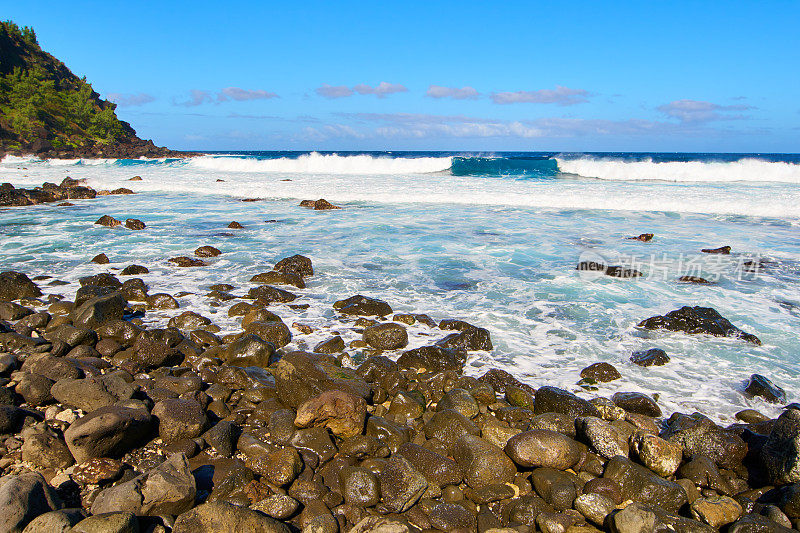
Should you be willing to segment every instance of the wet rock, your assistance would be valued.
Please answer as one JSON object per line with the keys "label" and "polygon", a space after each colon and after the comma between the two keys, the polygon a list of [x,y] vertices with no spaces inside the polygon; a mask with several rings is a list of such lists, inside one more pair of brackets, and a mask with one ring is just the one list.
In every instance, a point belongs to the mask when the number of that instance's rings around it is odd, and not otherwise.
{"label": "wet rock", "polygon": [[304,352],[291,352],[286,354],[270,368],[275,380],[279,399],[284,405],[295,408],[310,398],[319,394],[325,390],[342,390],[367,399],[371,393],[371,387],[353,375],[347,373],[337,367],[339,375],[329,376],[323,368],[316,362],[314,357]]}
{"label": "wet rock", "polygon": [[649,434],[638,430],[631,438],[631,442],[632,448],[641,463],[657,474],[663,477],[668,477],[674,474],[680,465],[683,455],[683,448],[678,444],[667,441],[655,435]]}
{"label": "wet rock", "polygon": [[550,386],[543,386],[536,391],[534,414],[540,414],[550,412],[563,413],[575,418],[579,416],[592,416],[599,417],[600,415],[597,409],[589,402],[565,390]]}
{"label": "wet rock", "polygon": [[727,532],[730,533],[791,533],[797,530],[784,527],[764,516],[752,514],[747,514],[728,527]]}
{"label": "wet rock", "polygon": [[493,347],[491,340],[489,331],[484,328],[480,328],[462,321],[444,320],[439,324],[440,329],[448,330],[453,329],[459,332],[451,334],[435,343],[436,345],[446,349],[461,351],[491,351]]}
{"label": "wet rock", "polygon": [[380,486],[378,478],[374,473],[367,469],[361,467],[349,466],[340,470],[339,474],[340,482],[342,489],[342,495],[347,504],[362,507],[371,507],[378,504],[381,498]]}
{"label": "wet rock", "polygon": [[179,398],[161,400],[153,407],[152,415],[158,419],[159,435],[165,443],[170,443],[185,439],[192,439],[199,436],[206,428],[208,424],[208,420],[202,406],[194,400]]}
{"label": "wet rock", "polygon": [[304,277],[311,276],[314,274],[312,262],[310,258],[297,254],[283,259],[282,259],[274,266],[273,270],[283,273],[290,274],[295,274]]}
{"label": "wet rock", "polygon": [[647,350],[633,352],[630,359],[635,364],[643,367],[656,366],[662,366],[668,363],[671,360],[664,350],[657,348],[652,348]]}
{"label": "wet rock", "polygon": [[459,388],[455,388],[445,393],[437,405],[437,410],[453,409],[468,418],[474,418],[479,412],[479,407],[477,402],[473,396],[467,391]]}
{"label": "wet rock", "polygon": [[231,221],[227,226],[227,228],[234,229],[242,229],[245,227],[240,224],[240,223],[236,221]]}
{"label": "wet rock", "polygon": [[681,506],[687,502],[687,497],[683,488],[679,485],[658,476],[644,467],[638,465],[626,458],[619,456],[615,456],[607,463],[604,476],[620,484],[624,498],[648,505],[654,505],[662,508],[669,513],[677,513]]}
{"label": "wet rock", "polygon": [[14,271],[5,271],[0,273],[0,300],[11,301],[26,298],[35,298],[41,296],[42,292],[34,282],[29,279],[27,275]]}
{"label": "wet rock", "polygon": [[778,485],[800,482],[800,410],[794,409],[787,409],[780,415],[760,453],[761,460],[771,483]]}
{"label": "wet rock", "polygon": [[122,222],[108,215],[104,215],[98,219],[95,223],[96,225],[100,225],[108,227],[114,227],[122,225]]}
{"label": "wet rock", "polygon": [[745,409],[740,411],[735,414],[735,418],[747,424],[751,424],[765,422],[770,420],[770,418],[756,410],[752,409]]}
{"label": "wet rock", "polygon": [[177,328],[184,331],[188,331],[196,329],[204,329],[212,325],[211,320],[199,314],[192,311],[185,311],[171,318],[168,323],[168,327]]}
{"label": "wet rock", "polygon": [[610,523],[613,531],[620,533],[646,533],[658,531],[657,526],[661,525],[655,513],[645,506],[635,503],[631,503],[621,510],[611,516]]}
{"label": "wet rock", "polygon": [[286,520],[293,516],[298,510],[300,505],[298,501],[288,495],[278,494],[274,494],[250,506],[254,510],[258,511],[278,520]]}
{"label": "wet rock", "polygon": [[628,237],[629,240],[637,240],[643,242],[649,242],[653,239],[654,235],[655,234],[649,233],[644,233],[634,237]]}
{"label": "wet rock", "polygon": [[179,256],[168,259],[170,260],[167,261],[179,267],[201,267],[209,265],[204,261],[185,256]]}
{"label": "wet rock", "polygon": [[423,474],[430,485],[435,485],[441,487],[448,485],[458,485],[464,477],[457,463],[451,459],[433,451],[413,443],[404,443],[398,448],[396,453],[406,458],[419,472]]}
{"label": "wet rock", "polygon": [[387,323],[375,325],[364,329],[363,340],[370,346],[377,349],[386,350],[392,350],[405,347],[408,343],[408,336],[406,328],[398,323]]}
{"label": "wet rock", "polygon": [[332,204],[323,198],[318,200],[305,200],[301,201],[300,206],[305,207],[313,208],[315,210],[331,210],[342,209],[337,206]]}
{"label": "wet rock", "polygon": [[117,320],[122,319],[127,303],[124,297],[119,293],[114,293],[109,295],[92,298],[87,301],[71,313],[71,318],[74,325],[81,328],[94,329],[111,320]]}
{"label": "wet rock", "polygon": [[492,368],[479,378],[478,381],[489,385],[496,391],[500,393],[505,393],[507,386],[512,385],[521,388],[530,393],[534,393],[533,388],[528,385],[521,382],[509,373],[503,370],[495,368]]}
{"label": "wet rock", "polygon": [[300,274],[293,272],[279,272],[275,270],[258,274],[252,277],[250,281],[254,283],[265,284],[277,284],[290,285],[299,288],[305,288],[306,286],[305,282]]}
{"label": "wet rock", "polygon": [[290,329],[281,321],[273,321],[271,322],[251,322],[245,326],[245,332],[254,334],[278,348],[284,347],[291,341],[292,337]]}
{"label": "wet rock", "polygon": [[146,228],[146,224],[142,221],[138,219],[130,218],[125,220],[125,227],[132,230],[142,230]]}
{"label": "wet rock", "polygon": [[582,489],[582,493],[587,494],[593,493],[602,495],[606,497],[616,505],[622,504],[623,498],[622,491],[620,486],[616,481],[606,478],[594,478],[584,484]]}
{"label": "wet rock", "polygon": [[464,364],[466,360],[466,352],[449,349],[438,346],[425,346],[404,352],[397,360],[397,365],[401,368],[406,368],[423,369],[434,372],[452,370],[459,372],[463,369]]}
{"label": "wet rock", "polygon": [[105,253],[101,253],[92,258],[90,262],[98,264],[109,264],[110,261]]}
{"label": "wet rock", "polygon": [[107,488],[98,494],[91,507],[92,513],[97,514],[116,512],[129,512],[144,516],[177,515],[191,509],[195,504],[196,482],[184,454],[172,454],[168,459],[155,468],[129,481]]}
{"label": "wet rock", "polygon": [[627,457],[629,453],[629,447],[626,439],[624,435],[620,434],[615,426],[597,417],[580,417],[575,420],[578,435],[582,441],[588,443],[593,451],[607,459],[619,455]]}
{"label": "wet rock", "polygon": [[149,436],[152,427],[150,414],[145,410],[113,405],[95,410],[71,424],[64,434],[66,443],[77,463],[81,463],[96,457],[112,457],[121,455],[138,445]]}
{"label": "wet rock", "polygon": [[474,489],[480,489],[488,485],[499,483],[512,482],[516,473],[514,463],[500,448],[477,436],[467,434],[460,437],[454,444],[452,448],[452,454],[464,474],[464,479],[467,484]]}
{"label": "wet rock", "polygon": [[50,487],[40,473],[24,473],[19,475],[8,475],[0,478],[0,531],[7,532],[21,532],[28,523],[38,516],[45,513],[61,509],[64,505],[54,489]]}
{"label": "wet rock", "polygon": [[731,488],[719,472],[714,462],[707,457],[700,455],[692,458],[692,460],[680,466],[678,470],[678,475],[682,478],[691,480],[695,485],[705,488],[709,488],[724,494],[731,494]]}
{"label": "wet rock", "polygon": [[366,403],[362,398],[346,392],[337,390],[330,390],[306,401],[297,408],[297,414],[294,422],[297,427],[302,428],[313,426],[318,427],[326,427],[336,436],[344,439],[363,433],[366,414]]}
{"label": "wet rock", "polygon": [[315,353],[334,354],[343,352],[346,347],[342,338],[338,334],[336,336],[321,342],[316,345],[313,350]]}
{"label": "wet rock", "polygon": [[140,531],[139,522],[135,514],[131,512],[112,512],[94,515],[84,519],[71,529],[69,533],[137,533]]}
{"label": "wet rock", "polygon": [[741,464],[748,450],[747,446],[740,436],[718,426],[706,417],[697,413],[690,415],[674,413],[667,422],[666,427],[660,436],[670,441],[679,444],[683,447],[685,457],[704,455],[720,466],[731,468],[735,468]]}
{"label": "wet rock", "polygon": [[200,257],[206,258],[211,257],[215,257],[220,256],[222,252],[218,249],[212,246],[206,245],[207,246],[202,246],[198,248],[194,251],[195,256]]}
{"label": "wet rock", "polygon": [[722,247],[710,249],[709,248],[701,249],[701,253],[716,254],[722,254],[726,255],[730,254],[731,250],[731,246],[722,246]]}
{"label": "wet rock", "polygon": [[120,275],[126,276],[131,275],[137,275],[148,274],[150,270],[145,267],[140,265],[133,264],[126,267],[121,271]]}
{"label": "wet rock", "polygon": [[568,474],[552,468],[543,467],[534,470],[531,477],[531,480],[536,491],[546,502],[558,511],[564,511],[571,508],[577,495],[577,489],[575,478]]}
{"label": "wet rock", "polygon": [[367,297],[361,295],[357,295],[346,299],[337,301],[333,304],[333,308],[346,315],[369,316],[387,316],[392,314],[392,309],[389,304],[381,300]]}
{"label": "wet rock", "polygon": [[611,398],[615,405],[629,412],[636,413],[652,417],[660,417],[662,413],[660,408],[652,398],[642,393],[634,392],[619,392],[614,394]]}
{"label": "wet rock", "polygon": [[622,377],[618,370],[612,365],[606,362],[597,362],[583,369],[580,374],[581,378],[594,380],[596,382],[608,382],[616,380]]}
{"label": "wet rock", "polygon": [[268,304],[274,302],[284,303],[294,301],[297,297],[297,295],[282,289],[268,285],[263,285],[250,289],[248,292],[248,296],[264,304]]}
{"label": "wet rock", "polygon": [[167,328],[163,329],[144,330],[136,339],[133,345],[135,365],[138,369],[145,369],[169,365],[176,365],[181,363],[185,357],[184,348],[189,349],[181,332],[176,328]]}
{"label": "wet rock", "polygon": [[15,389],[16,393],[22,396],[27,404],[31,406],[39,406],[47,403],[53,400],[51,389],[54,381],[44,376],[35,373],[19,371],[21,372],[15,372],[12,376],[17,382]]}
{"label": "wet rock", "polygon": [[679,282],[687,283],[704,284],[712,284],[709,280],[701,277],[688,275],[685,275],[678,278]]}
{"label": "wet rock", "polygon": [[479,433],[479,429],[475,423],[457,411],[449,409],[445,409],[437,412],[425,425],[425,434],[428,439],[437,439],[445,444],[448,448],[454,444],[458,438],[464,435],[470,435],[477,436]]}
{"label": "wet rock", "polygon": [[560,470],[565,470],[574,466],[580,462],[584,454],[584,447],[579,443],[560,433],[544,429],[533,429],[511,437],[505,447],[506,454],[517,464],[524,467],[548,467]]}
{"label": "wet rock", "polygon": [[654,316],[641,322],[637,325],[646,329],[665,329],[671,331],[680,331],[689,334],[706,334],[714,336],[738,338],[759,346],[762,342],[754,335],[743,331],[736,327],[712,308],[685,306],[677,310],[672,311],[663,316]]}
{"label": "wet rock", "polygon": [[771,380],[764,376],[757,374],[752,374],[745,389],[745,394],[751,397],[762,397],[767,401],[773,403],[786,403],[786,395],[784,390],[780,387],[774,384]]}
{"label": "wet rock", "polygon": [[253,334],[246,334],[228,345],[224,352],[225,361],[230,365],[242,367],[256,366],[265,368],[272,363],[272,359],[275,353],[275,347],[270,343]]}
{"label": "wet rock", "polygon": [[405,512],[421,498],[428,486],[426,479],[407,459],[399,455],[393,455],[385,464],[379,475],[383,506],[389,511],[399,513]]}
{"label": "wet rock", "polygon": [[156,293],[155,294],[149,295],[146,300],[148,307],[155,309],[178,309],[179,305],[176,299],[168,293]]}
{"label": "wet rock", "polygon": [[715,528],[719,528],[735,521],[739,518],[742,512],[742,508],[740,504],[732,498],[725,496],[716,496],[706,498],[700,497],[691,504],[691,513],[694,518],[710,525]]}

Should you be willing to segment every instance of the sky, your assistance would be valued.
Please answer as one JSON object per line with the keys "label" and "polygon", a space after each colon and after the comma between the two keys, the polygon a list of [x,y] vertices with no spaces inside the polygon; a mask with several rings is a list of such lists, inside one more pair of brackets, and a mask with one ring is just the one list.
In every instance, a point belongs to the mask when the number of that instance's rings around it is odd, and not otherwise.
{"label": "sky", "polygon": [[407,150],[508,151],[800,152],[800,1],[661,1],[481,2],[475,1],[333,2],[203,1],[123,2],[0,0],[0,17],[35,28],[41,46],[90,82],[98,93],[118,104],[117,115],[131,123],[140,136],[177,150]]}

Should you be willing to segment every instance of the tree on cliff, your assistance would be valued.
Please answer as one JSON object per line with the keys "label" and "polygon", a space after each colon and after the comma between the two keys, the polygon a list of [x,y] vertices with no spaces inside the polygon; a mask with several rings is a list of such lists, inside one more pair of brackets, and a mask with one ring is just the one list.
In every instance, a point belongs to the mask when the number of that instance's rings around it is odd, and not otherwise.
{"label": "tree on cliff", "polygon": [[33,28],[21,27],[10,21],[0,22],[0,152],[32,152],[50,156],[67,154],[84,155],[100,155],[121,156],[159,155],[170,151],[156,148],[151,141],[141,141],[128,123],[120,120],[115,114],[116,104],[100,98],[85,78],[78,78],[59,60],[42,50]]}

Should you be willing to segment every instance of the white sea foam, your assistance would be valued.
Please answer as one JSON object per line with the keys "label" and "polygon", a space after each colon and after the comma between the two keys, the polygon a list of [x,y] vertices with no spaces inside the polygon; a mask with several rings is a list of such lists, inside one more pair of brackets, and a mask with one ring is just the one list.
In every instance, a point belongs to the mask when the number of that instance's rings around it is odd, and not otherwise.
{"label": "white sea foam", "polygon": [[786,162],[771,162],[753,158],[729,162],[704,162],[700,161],[678,162],[655,162],[649,159],[641,161],[626,161],[618,159],[585,157],[575,159],[558,157],[557,161],[560,172],[586,177],[618,181],[658,180],[680,182],[767,182],[800,183],[800,165]]}
{"label": "white sea foam", "polygon": [[204,156],[191,159],[189,165],[201,169],[213,171],[260,173],[266,172],[324,174],[344,174],[363,175],[378,174],[382,175],[431,173],[445,171],[451,167],[452,157],[431,157],[409,158],[376,157],[369,155],[352,155],[322,154],[313,152],[294,158],[262,159],[235,157]]}

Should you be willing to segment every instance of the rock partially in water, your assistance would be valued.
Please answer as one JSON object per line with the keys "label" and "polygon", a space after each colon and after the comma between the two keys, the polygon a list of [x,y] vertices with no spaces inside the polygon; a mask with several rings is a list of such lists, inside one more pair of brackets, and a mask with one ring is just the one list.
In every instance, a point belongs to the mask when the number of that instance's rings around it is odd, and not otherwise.
{"label": "rock partially in water", "polygon": [[668,363],[671,360],[664,350],[659,348],[651,348],[646,350],[633,352],[630,359],[635,364],[643,367],[656,366],[662,366]]}
{"label": "rock partially in water", "polygon": [[0,274],[0,300],[12,301],[13,300],[19,300],[25,298],[36,298],[42,295],[41,289],[23,273],[12,271],[5,271]]}
{"label": "rock partially in water", "polygon": [[747,396],[754,397],[761,397],[767,401],[773,403],[786,403],[787,400],[785,390],[776,385],[768,378],[759,374],[752,374],[744,391]]}
{"label": "rock partially in water", "polygon": [[731,251],[731,246],[722,246],[720,247],[711,249],[711,248],[702,249],[700,252],[710,254],[716,254],[729,255]]}
{"label": "rock partially in water", "polygon": [[597,362],[583,369],[580,374],[581,378],[594,380],[596,382],[608,382],[616,380],[622,377],[618,370],[612,365],[606,362]]}
{"label": "rock partially in water", "polygon": [[325,210],[342,209],[337,206],[332,204],[323,198],[318,200],[302,200],[299,205],[302,207],[307,207],[312,208],[315,210]]}
{"label": "rock partially in water", "polygon": [[220,256],[222,252],[218,249],[212,246],[206,245],[207,246],[202,246],[198,248],[194,251],[195,256],[207,258],[208,257],[215,257]]}
{"label": "rock partially in water", "polygon": [[207,266],[207,263],[199,259],[195,259],[190,257],[184,256],[179,256],[168,259],[168,261],[173,264],[179,267],[198,267]]}
{"label": "rock partially in water", "polygon": [[96,225],[100,225],[108,227],[114,227],[122,225],[122,222],[108,215],[104,215],[98,219],[95,223]]}
{"label": "rock partially in water", "polygon": [[677,310],[672,311],[662,316],[654,316],[640,322],[637,326],[649,329],[665,329],[671,331],[679,331],[691,334],[706,334],[715,336],[739,338],[759,346],[761,342],[755,335],[747,333],[736,327],[712,308],[685,306]]}

